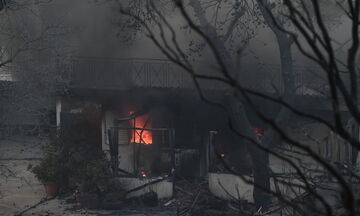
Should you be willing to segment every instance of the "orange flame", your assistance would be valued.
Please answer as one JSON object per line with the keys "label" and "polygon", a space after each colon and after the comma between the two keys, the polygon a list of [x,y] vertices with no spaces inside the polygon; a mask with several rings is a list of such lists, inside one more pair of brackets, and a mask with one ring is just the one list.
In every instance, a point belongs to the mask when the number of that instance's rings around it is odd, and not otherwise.
{"label": "orange flame", "polygon": [[[136,143],[140,143],[146,145],[152,144],[152,133],[151,131],[138,129],[139,130],[134,130],[132,131],[132,135],[131,142]],[[149,115],[146,114],[135,118],[135,128],[151,128],[151,123],[149,120]],[[131,127],[134,127],[134,121],[132,120],[129,122],[131,123]],[[132,114],[135,112],[131,111],[130,114]]]}
{"label": "orange flame", "polygon": [[140,176],[143,177],[147,177],[146,173],[142,171],[141,170]]}

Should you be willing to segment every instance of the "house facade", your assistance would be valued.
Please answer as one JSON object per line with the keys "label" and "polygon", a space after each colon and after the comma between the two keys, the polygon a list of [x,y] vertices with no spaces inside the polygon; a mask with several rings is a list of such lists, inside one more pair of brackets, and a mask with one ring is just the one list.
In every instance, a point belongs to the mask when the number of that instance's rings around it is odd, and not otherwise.
{"label": "house facade", "polygon": [[[252,178],[252,163],[245,146],[241,145],[239,139],[229,126],[227,113],[219,107],[211,105],[200,99],[198,90],[193,83],[192,77],[172,62],[166,60],[150,59],[109,59],[74,57],[59,69],[66,83],[66,91],[58,95],[56,110],[58,127],[63,127],[77,113],[81,113],[84,108],[91,105],[97,107],[96,112],[100,119],[99,126],[102,136],[101,148],[107,155],[111,163],[113,172],[131,191],[130,196],[135,196],[150,190],[155,190],[159,197],[172,197],[176,178],[207,179],[211,191],[217,196],[225,198],[238,197],[253,202],[252,194],[253,186],[246,183],[239,177],[229,173],[218,160],[219,155],[250,179]],[[298,118],[289,125],[288,133],[310,146],[321,154],[334,161],[355,161],[358,154],[340,143],[330,130],[314,123]],[[321,94],[320,84],[307,76],[305,68],[295,66],[296,80],[299,87],[296,93],[298,107],[325,118],[330,118],[331,114],[329,101]],[[279,67],[268,66],[269,71],[257,67],[256,71],[265,75],[256,79],[252,76],[245,83],[248,87],[275,95],[274,84],[281,90]],[[224,93],[228,91],[225,85],[211,81],[201,81],[201,92],[210,100],[222,103]],[[285,176],[293,171],[289,166],[273,157],[270,157],[270,166],[277,176]],[[254,131],[260,135],[268,127],[258,119],[255,114],[249,111],[250,119],[254,127]],[[259,107],[264,107],[263,111],[270,115],[275,114],[279,109],[279,105],[259,103]],[[288,148],[285,142],[278,145],[277,151],[288,151],[289,155],[297,157],[297,149]],[[199,63],[199,71],[216,75],[217,72]],[[306,156],[300,155],[304,163],[314,164]],[[353,125],[351,130],[358,134],[358,127]],[[344,109],[341,114],[346,118],[348,112]],[[284,186],[280,190],[290,190]],[[276,183],[272,180],[273,189]]]}

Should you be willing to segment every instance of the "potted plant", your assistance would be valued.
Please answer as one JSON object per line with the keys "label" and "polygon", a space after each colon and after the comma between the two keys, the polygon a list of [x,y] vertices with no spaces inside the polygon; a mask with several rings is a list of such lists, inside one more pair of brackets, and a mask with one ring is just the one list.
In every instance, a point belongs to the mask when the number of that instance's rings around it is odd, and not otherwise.
{"label": "potted plant", "polygon": [[67,164],[65,163],[66,159],[66,156],[62,150],[61,152],[61,143],[59,137],[53,136],[50,140],[43,148],[44,156],[40,163],[31,169],[37,179],[44,184],[45,189],[47,196],[55,196],[59,193],[60,189],[66,185],[67,179]]}
{"label": "potted plant", "polygon": [[48,196],[56,196],[63,185],[64,183],[64,167],[60,164],[58,159],[54,156],[47,156],[37,165],[33,168],[32,167],[32,172],[34,173],[36,178],[44,184],[45,190]]}

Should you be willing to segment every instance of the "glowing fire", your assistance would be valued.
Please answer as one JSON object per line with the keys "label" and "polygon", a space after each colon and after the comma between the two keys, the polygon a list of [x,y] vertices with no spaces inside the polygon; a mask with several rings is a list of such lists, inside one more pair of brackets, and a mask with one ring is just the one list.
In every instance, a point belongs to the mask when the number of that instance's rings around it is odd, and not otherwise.
{"label": "glowing fire", "polygon": [[223,158],[225,157],[225,154],[220,154],[220,157]]}
{"label": "glowing fire", "polygon": [[258,139],[262,139],[264,135],[264,132],[261,128],[253,127],[252,128],[255,134]]}
{"label": "glowing fire", "polygon": [[146,173],[142,171],[140,173],[141,178],[142,177],[147,177]]}
{"label": "glowing fire", "polygon": [[[138,129],[139,130],[134,130],[132,131],[132,135],[131,142],[135,143],[139,143],[147,145],[153,143],[152,140],[152,133],[151,131]],[[134,120],[132,120],[130,121],[131,127],[140,128],[151,128],[151,122],[148,115],[145,114],[145,115],[140,116],[135,118],[135,127],[134,124]],[[133,114],[135,112],[130,112],[130,114]]]}

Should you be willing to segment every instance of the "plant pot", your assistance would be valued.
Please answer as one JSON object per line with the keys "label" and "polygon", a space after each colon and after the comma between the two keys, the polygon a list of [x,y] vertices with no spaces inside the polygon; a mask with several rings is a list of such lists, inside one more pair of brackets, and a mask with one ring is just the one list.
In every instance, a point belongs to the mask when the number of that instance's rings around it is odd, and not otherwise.
{"label": "plant pot", "polygon": [[47,196],[52,197],[56,196],[57,195],[58,195],[61,185],[60,183],[46,182],[48,183],[43,183],[44,185]]}

